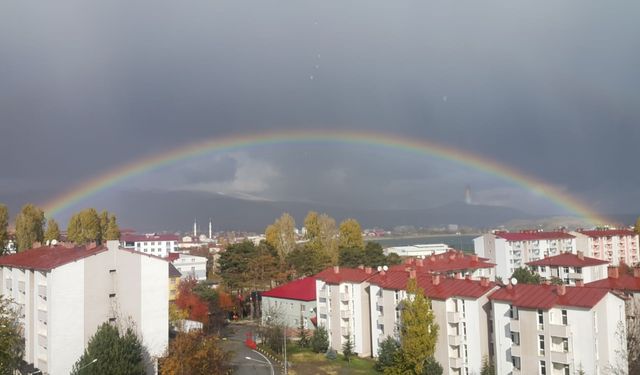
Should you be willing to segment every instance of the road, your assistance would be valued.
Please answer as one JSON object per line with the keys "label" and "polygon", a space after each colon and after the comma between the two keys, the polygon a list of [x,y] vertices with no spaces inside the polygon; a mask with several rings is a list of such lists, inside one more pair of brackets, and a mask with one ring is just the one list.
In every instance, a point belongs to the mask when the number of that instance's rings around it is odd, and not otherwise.
{"label": "road", "polygon": [[[269,365],[269,360],[258,352],[250,349],[245,345],[246,333],[255,331],[255,326],[235,323],[228,326],[225,333],[224,346],[225,349],[233,352],[231,364],[233,368],[233,375],[280,375],[281,373],[277,364],[270,363],[272,366]],[[274,372],[272,374],[272,367]]]}

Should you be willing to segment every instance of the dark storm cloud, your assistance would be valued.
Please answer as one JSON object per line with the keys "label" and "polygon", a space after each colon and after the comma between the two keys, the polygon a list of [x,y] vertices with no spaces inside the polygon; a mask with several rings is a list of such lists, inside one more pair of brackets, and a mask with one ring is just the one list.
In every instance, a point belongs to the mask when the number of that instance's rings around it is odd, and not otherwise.
{"label": "dark storm cloud", "polygon": [[[386,2],[237,1],[176,3],[170,2],[102,2],[66,1],[51,3],[3,2],[0,6],[0,163],[3,181],[11,181],[40,198],[44,189],[52,196],[115,166],[204,138],[277,129],[308,128],[375,130],[436,141],[493,158],[563,188],[605,211],[637,211],[637,187],[640,181],[635,162],[640,135],[640,38],[640,4],[634,1],[607,3],[592,1],[512,3]],[[484,192],[480,195],[506,204],[523,202],[516,188],[502,181],[452,164],[414,159],[388,151],[373,151],[374,157],[358,148],[327,146],[326,152],[310,152],[306,159],[296,148],[273,151],[246,151],[199,174],[200,166],[172,169],[171,179],[147,174],[131,184],[169,189],[198,183],[197,190],[233,190],[263,198],[349,203],[365,208],[383,202],[390,207],[431,206],[458,198],[467,183]],[[22,200],[3,187],[0,199],[17,206]],[[251,159],[260,164],[265,173],[249,168]]]}

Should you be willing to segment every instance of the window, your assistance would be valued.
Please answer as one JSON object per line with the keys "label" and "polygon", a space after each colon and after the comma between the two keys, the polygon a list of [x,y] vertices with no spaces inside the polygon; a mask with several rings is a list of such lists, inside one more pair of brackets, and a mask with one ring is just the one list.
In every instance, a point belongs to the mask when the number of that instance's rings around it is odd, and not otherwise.
{"label": "window", "polygon": [[546,365],[545,361],[540,361],[540,375],[546,375]]}
{"label": "window", "polygon": [[466,322],[462,322],[462,328],[463,336],[466,340],[467,336],[467,331]]}
{"label": "window", "polygon": [[513,345],[520,345],[520,340],[519,333],[517,332],[511,332],[511,338]]}
{"label": "window", "polygon": [[569,343],[568,338],[563,338],[563,351],[566,353],[570,352],[569,351]]}
{"label": "window", "polygon": [[301,304],[300,307],[301,312],[305,312],[305,305]]}
{"label": "window", "polygon": [[510,305],[510,311],[509,309],[510,318],[516,320],[518,319],[518,312],[517,307],[515,307],[512,305]]}
{"label": "window", "polygon": [[570,369],[568,364],[565,364],[563,370],[563,374],[566,375],[570,375]]}
{"label": "window", "polygon": [[568,323],[568,319],[567,310],[562,309],[562,323],[563,325],[567,325]]}
{"label": "window", "polygon": [[580,267],[576,267],[575,270],[576,273],[581,274],[582,274],[582,268]]}
{"label": "window", "polygon": [[538,318],[538,328],[539,330],[543,330],[544,328],[544,323],[543,310],[539,309],[537,312]]}
{"label": "window", "polygon": [[521,364],[520,357],[512,356],[512,361],[513,367],[519,370],[521,369]]}
{"label": "window", "polygon": [[544,335],[539,335],[539,355],[544,355],[545,353],[545,348]]}

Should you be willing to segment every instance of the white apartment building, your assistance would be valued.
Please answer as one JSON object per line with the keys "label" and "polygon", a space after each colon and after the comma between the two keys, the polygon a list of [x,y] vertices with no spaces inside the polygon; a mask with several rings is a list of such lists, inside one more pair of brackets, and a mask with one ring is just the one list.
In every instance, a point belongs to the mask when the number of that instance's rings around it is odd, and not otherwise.
{"label": "white apartment building", "polygon": [[263,323],[272,318],[276,319],[287,327],[295,330],[302,326],[306,329],[310,329],[315,328],[311,320],[316,314],[316,279],[313,277],[305,277],[279,286],[268,291],[262,293],[261,309]]}
{"label": "white apartment building", "polygon": [[160,257],[166,257],[171,253],[178,251],[178,236],[167,234],[134,234],[126,233],[121,236],[121,246],[125,248]]}
{"label": "white apartment building", "polygon": [[602,279],[607,277],[607,270],[608,262],[600,259],[585,257],[582,251],[578,251],[577,254],[565,253],[526,263],[535,273],[548,280],[559,279],[565,284],[570,285],[583,284]]}
{"label": "white apartment building", "polygon": [[488,295],[498,287],[487,278],[477,281],[466,278],[446,278],[436,274],[418,273],[413,268],[407,271],[393,270],[380,272],[369,279],[370,286],[371,336],[373,355],[377,356],[380,344],[389,336],[399,339],[399,326],[401,322],[401,302],[408,297],[406,290],[408,281],[412,278],[416,279],[418,285],[430,300],[436,322],[439,327],[438,337],[434,357],[442,365],[445,375],[468,375],[480,373],[484,358],[491,358],[489,322],[487,314],[489,302]]}
{"label": "white apartment building", "polygon": [[391,270],[404,270],[408,267],[416,269],[418,273],[424,273],[429,272],[439,274],[443,276],[460,277],[464,277],[468,276],[472,279],[477,280],[486,277],[495,282],[495,264],[488,262],[488,259],[482,258],[475,254],[468,254],[454,249],[450,249],[445,253],[424,257],[406,259],[404,263],[390,267]]}
{"label": "white apartment building", "polygon": [[389,255],[390,253],[394,253],[400,256],[406,257],[410,257],[427,256],[441,254],[446,252],[451,248],[446,244],[415,244],[417,245],[401,246],[389,247],[384,249],[384,254]]}
{"label": "white apartment building", "polygon": [[199,281],[206,280],[207,276],[207,257],[196,256],[188,254],[176,253],[171,253],[167,258],[178,270],[181,274],[181,279],[194,278]]}
{"label": "white apartment building", "polygon": [[367,357],[372,355],[370,328],[369,293],[369,285],[367,281],[374,273],[371,268],[345,268],[334,266],[323,271],[316,275],[316,289],[318,316],[318,326],[323,326],[328,330],[330,347],[335,350],[340,352],[349,335],[354,346],[354,351],[358,356]]}
{"label": "white apartment building", "polygon": [[616,266],[621,262],[631,265],[636,264],[640,260],[639,255],[639,236],[635,232],[628,230],[623,230],[607,229],[605,230],[581,230],[570,233],[576,237],[576,242],[577,248],[584,251],[586,256],[604,260]]}
{"label": "white apartment building", "polygon": [[[152,360],[163,355],[168,343],[168,271],[167,262],[160,258],[118,247],[118,241],[108,241],[106,246],[90,248],[43,247],[0,257],[0,292],[18,303],[24,328],[25,346],[24,361],[31,363],[45,374],[58,375],[68,375],[73,364],[80,358],[89,340],[103,322],[110,322],[125,327],[132,322]],[[156,370],[150,367],[147,373],[152,373]]]}
{"label": "white apartment building", "polygon": [[565,252],[576,253],[576,240],[574,236],[565,232],[522,231],[517,233],[505,232],[498,232],[486,234],[474,239],[474,248],[477,255],[487,258],[496,265],[496,276],[506,281],[518,267],[524,267],[526,263]]}
{"label": "white apartment building", "polygon": [[509,285],[491,294],[494,333],[496,373],[500,375],[507,374],[520,374],[563,375],[576,374],[580,371],[591,375],[608,374],[609,365],[626,370],[627,366],[624,358],[621,354],[626,352],[626,340],[619,339],[621,333],[625,336],[625,302],[621,297],[602,288],[573,287],[562,285]]}

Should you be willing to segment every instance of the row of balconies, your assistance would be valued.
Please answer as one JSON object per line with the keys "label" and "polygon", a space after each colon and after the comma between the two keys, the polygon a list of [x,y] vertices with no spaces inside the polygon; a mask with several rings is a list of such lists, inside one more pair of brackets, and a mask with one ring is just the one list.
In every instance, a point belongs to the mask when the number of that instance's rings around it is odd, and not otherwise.
{"label": "row of balconies", "polygon": [[[569,352],[551,350],[550,353],[551,361],[556,363],[569,364],[571,360],[572,356]],[[517,357],[522,357],[521,346],[519,345],[511,345],[511,355]]]}
{"label": "row of balconies", "polygon": [[[558,337],[569,337],[569,326],[560,324],[548,324],[548,329],[551,336]],[[516,319],[510,319],[510,330],[513,332],[520,332],[521,330],[520,324],[520,320]],[[544,330],[544,325],[541,329]]]}

